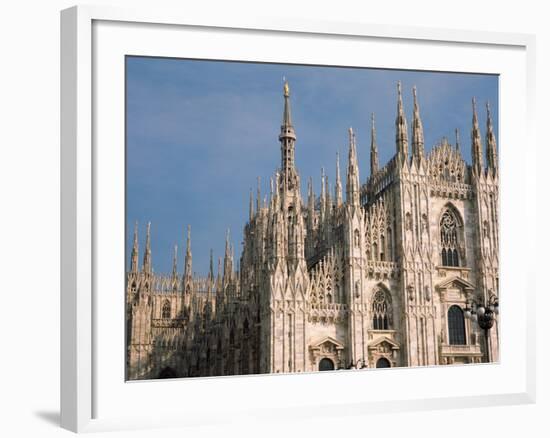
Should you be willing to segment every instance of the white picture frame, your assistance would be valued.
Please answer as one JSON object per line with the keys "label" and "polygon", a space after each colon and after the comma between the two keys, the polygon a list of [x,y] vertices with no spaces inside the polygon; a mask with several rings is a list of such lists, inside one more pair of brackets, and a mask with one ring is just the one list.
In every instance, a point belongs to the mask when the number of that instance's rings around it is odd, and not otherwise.
{"label": "white picture frame", "polygon": [[[535,270],[521,260],[521,254],[534,248],[535,220],[522,208],[514,208],[505,200],[513,197],[534,204],[536,193],[535,174],[522,165],[524,159],[512,145],[520,143],[524,156],[534,156],[534,36],[529,35],[335,22],[291,21],[281,18],[226,20],[222,17],[194,15],[188,11],[134,10],[80,5],[61,12],[61,413],[61,426],[76,432],[208,424],[214,418],[219,422],[278,414],[295,418],[376,412],[530,403],[535,400],[535,316],[528,313],[527,303],[535,300]],[[377,44],[383,42],[387,47],[405,44],[410,48],[409,58],[380,61],[379,65],[392,68],[412,68],[421,61],[424,69],[469,71],[473,68],[510,77],[501,88],[501,114],[505,132],[501,132],[502,182],[502,311],[503,355],[500,363],[469,367],[450,367],[403,369],[380,373],[375,381],[371,372],[345,372],[329,375],[283,375],[125,383],[120,380],[120,364],[124,362],[124,348],[117,352],[124,329],[123,313],[105,311],[110,298],[100,294],[112,282],[114,291],[124,281],[118,264],[110,270],[105,268],[101,254],[107,240],[123,239],[123,224],[111,227],[102,215],[100,205],[114,205],[125,196],[121,190],[120,131],[123,127],[105,127],[104,118],[120,122],[123,79],[118,68],[105,68],[106,62],[120,63],[120,53],[169,55],[180,48],[167,43],[165,34],[178,31],[197,32],[197,40],[230,31],[236,40],[245,40],[271,60],[300,61],[299,49],[283,58],[272,45],[277,38],[311,40],[303,44],[314,44],[316,39],[334,40],[336,44]],[[183,388],[194,399],[190,406],[166,400],[171,409],[147,407],[148,416],[136,410],[131,401],[159,397],[169,388]],[[483,58],[466,65],[446,54],[446,50],[481,51]],[[109,106],[111,113],[103,110],[102,81],[107,70],[112,75],[107,92],[116,98]],[[220,54],[206,42],[193,46],[193,55],[211,58]],[[511,312],[506,300],[508,287],[514,288],[514,332],[506,321]],[[526,242],[513,237],[513,228],[519,222],[530,224]],[[282,403],[284,391],[299,386],[302,390],[292,406]],[[317,54],[312,48],[310,63],[332,56],[335,63],[347,63],[335,53]],[[396,388],[383,398],[380,381],[387,380],[389,375]],[[97,154],[98,141],[101,145],[113,143],[116,155]],[[239,52],[237,44],[234,50],[227,49],[225,59],[255,58]],[[367,383],[370,391],[341,394],[343,388],[352,387]],[[438,52],[438,56],[414,60],[415,49]],[[427,382],[452,377],[456,384],[446,388]],[[229,409],[221,409],[236,396],[236,391],[248,395]],[[129,53],[123,33],[131,32],[134,45]],[[473,377],[485,383],[481,388],[465,386]],[[148,35],[147,44],[138,35],[146,30]],[[506,356],[507,345],[513,345],[513,355]],[[107,330],[116,341],[108,345]],[[116,362],[116,371],[110,371],[110,360]],[[119,179],[113,185],[104,175]],[[517,120],[514,127],[505,124],[507,120]],[[210,396],[214,392],[220,397],[216,403]],[[327,393],[331,402],[320,402]],[[262,38],[262,47],[253,42]],[[115,188],[107,194],[106,187]]]}

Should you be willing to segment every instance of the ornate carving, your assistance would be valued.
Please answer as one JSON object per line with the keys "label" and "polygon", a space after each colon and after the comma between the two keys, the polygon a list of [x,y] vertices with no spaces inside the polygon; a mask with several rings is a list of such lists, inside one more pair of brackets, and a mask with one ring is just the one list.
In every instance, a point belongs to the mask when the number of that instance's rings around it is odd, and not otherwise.
{"label": "ornate carving", "polygon": [[408,296],[410,301],[414,301],[414,288],[412,284],[410,284],[407,286],[407,290]]}
{"label": "ornate carving", "polygon": [[412,229],[412,218],[410,212],[407,212],[405,216],[405,227],[406,231],[411,231]]}
{"label": "ornate carving", "polygon": [[431,290],[429,286],[425,286],[425,300],[429,302],[430,300],[431,302],[432,294]]}

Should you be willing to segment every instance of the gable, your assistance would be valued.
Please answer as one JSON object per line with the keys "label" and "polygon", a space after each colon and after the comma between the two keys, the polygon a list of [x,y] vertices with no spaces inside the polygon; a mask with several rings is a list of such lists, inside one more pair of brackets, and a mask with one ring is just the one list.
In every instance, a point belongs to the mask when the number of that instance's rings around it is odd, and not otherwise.
{"label": "gable", "polygon": [[318,349],[328,343],[328,344],[332,344],[335,348],[339,350],[344,348],[344,345],[335,339],[329,336],[325,337],[321,340],[312,344],[310,348],[314,349]]}
{"label": "gable", "polygon": [[368,344],[368,348],[370,349],[374,349],[383,344],[388,344],[391,349],[398,349],[401,347],[396,342],[389,338],[385,336],[373,340]]}
{"label": "gable", "polygon": [[454,288],[462,290],[472,290],[476,287],[473,284],[462,278],[457,276],[454,276],[436,285],[436,289],[441,290],[449,289]]}

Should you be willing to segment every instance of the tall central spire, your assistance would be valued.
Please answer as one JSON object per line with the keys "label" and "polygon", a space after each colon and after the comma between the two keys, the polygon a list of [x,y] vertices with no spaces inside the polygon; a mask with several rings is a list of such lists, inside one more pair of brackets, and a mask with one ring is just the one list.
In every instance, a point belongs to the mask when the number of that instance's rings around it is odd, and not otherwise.
{"label": "tall central spire", "polygon": [[283,87],[284,105],[283,117],[279,139],[281,146],[281,177],[277,188],[279,192],[291,191],[298,189],[298,179],[295,167],[295,145],[296,137],[291,117],[290,100],[290,91],[288,82],[286,80]]}

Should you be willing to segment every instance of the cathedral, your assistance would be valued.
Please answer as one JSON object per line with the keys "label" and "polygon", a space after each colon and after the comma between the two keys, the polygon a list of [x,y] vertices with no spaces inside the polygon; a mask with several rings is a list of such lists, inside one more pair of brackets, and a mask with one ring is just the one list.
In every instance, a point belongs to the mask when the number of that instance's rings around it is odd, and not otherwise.
{"label": "cathedral", "polygon": [[362,184],[359,174],[356,137],[351,127],[344,183],[337,155],[334,191],[323,173],[321,193],[317,196],[309,179],[306,200],[301,197],[302,182],[295,161],[296,133],[292,122],[289,85],[283,84],[284,109],[279,137],[281,156],[280,167],[272,178],[269,196],[251,193],[248,220],[244,226],[242,251],[236,270],[232,243],[228,232],[223,260],[219,258],[216,275],[211,253],[209,275],[200,279],[192,273],[191,231],[188,227],[183,274],[178,272],[176,246],[172,273],[162,274],[153,273],[150,223],[140,268],[137,223],[127,280],[126,300],[127,380],[274,373],[293,373],[358,368],[406,367],[495,362],[499,357],[499,326],[497,314],[492,329],[482,329],[474,318],[468,318],[470,303],[491,303],[498,299],[499,255],[499,187],[497,147],[488,103],[484,147],[475,103],[472,99],[471,165],[462,158],[457,138],[454,146],[445,138],[426,153],[420,110],[415,87],[410,134],[403,106],[401,83],[397,87],[397,112],[395,124],[395,155],[382,167],[379,162],[374,115],[370,135],[370,176]]}

